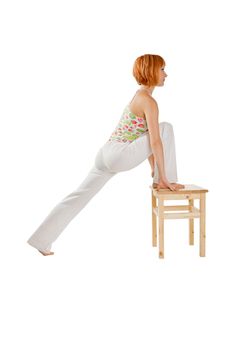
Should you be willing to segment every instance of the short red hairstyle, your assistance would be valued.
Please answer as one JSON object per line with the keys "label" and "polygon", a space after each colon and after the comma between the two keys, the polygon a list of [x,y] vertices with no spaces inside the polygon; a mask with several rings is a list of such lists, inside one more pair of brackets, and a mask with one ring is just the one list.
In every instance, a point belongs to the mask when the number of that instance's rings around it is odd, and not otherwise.
{"label": "short red hairstyle", "polygon": [[139,56],[135,61],[133,67],[133,75],[139,85],[143,84],[149,87],[152,86],[156,86],[158,83],[158,73],[160,68],[164,66],[165,66],[165,62],[163,58],[161,56],[152,54],[144,54],[146,55]]}

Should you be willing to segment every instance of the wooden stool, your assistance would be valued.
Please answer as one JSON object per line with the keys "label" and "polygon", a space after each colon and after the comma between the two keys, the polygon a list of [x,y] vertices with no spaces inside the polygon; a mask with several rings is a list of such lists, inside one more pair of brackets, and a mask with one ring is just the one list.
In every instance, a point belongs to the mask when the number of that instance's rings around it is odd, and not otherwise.
{"label": "wooden stool", "polygon": [[[158,217],[159,233],[159,258],[164,258],[164,219],[178,219],[189,218],[189,244],[192,245],[194,244],[194,219],[199,217],[200,221],[200,226],[199,253],[200,257],[205,257],[205,207],[206,197],[205,193],[209,190],[193,185],[185,185],[185,188],[176,191],[172,191],[168,189],[160,189],[158,192],[154,185],[150,186],[152,192],[152,245],[157,247],[157,219]],[[189,200],[187,205],[164,206],[164,200],[183,200],[185,199]],[[199,199],[199,209],[194,206],[194,199]],[[169,212],[173,210],[173,213]]]}

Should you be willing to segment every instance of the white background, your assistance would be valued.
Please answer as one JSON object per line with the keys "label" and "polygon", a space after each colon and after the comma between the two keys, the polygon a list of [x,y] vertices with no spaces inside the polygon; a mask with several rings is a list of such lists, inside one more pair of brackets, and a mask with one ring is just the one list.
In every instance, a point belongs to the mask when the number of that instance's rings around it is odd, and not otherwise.
{"label": "white background", "polygon": [[[129,349],[190,350],[212,348],[231,350],[231,261],[232,240],[230,216],[231,173],[229,169],[231,158],[231,60],[231,16],[228,1],[147,1],[71,1],[67,0],[13,1],[0,1],[0,25],[1,149],[1,271],[0,308],[1,330],[0,347],[5,350],[22,349],[114,350]],[[165,259],[158,259],[158,249],[151,246],[151,223],[150,168],[148,160],[130,171],[118,174],[102,189],[69,225],[53,245],[54,256],[44,257],[25,242],[54,206],[81,183],[91,168],[97,151],[107,140],[117,123],[126,104],[130,101],[138,87],[132,73],[133,60],[146,53],[158,54],[165,58],[167,77],[164,87],[154,89],[153,96],[158,102],[160,113],[159,120],[172,123],[175,133],[179,183],[199,185],[208,189],[206,205],[206,258],[199,258],[199,220],[195,219],[195,246],[188,246],[188,220],[165,221]]]}

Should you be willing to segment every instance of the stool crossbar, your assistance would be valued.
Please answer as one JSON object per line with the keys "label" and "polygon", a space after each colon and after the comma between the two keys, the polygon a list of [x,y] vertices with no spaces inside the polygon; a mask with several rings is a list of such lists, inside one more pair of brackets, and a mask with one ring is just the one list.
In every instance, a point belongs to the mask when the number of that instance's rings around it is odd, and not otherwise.
{"label": "stool crossbar", "polygon": [[[206,193],[208,190],[195,185],[189,184],[185,185],[185,188],[176,191],[172,191],[169,189],[163,189],[157,190],[154,184],[150,186],[152,194],[152,245],[157,247],[157,222],[158,220],[159,243],[159,258],[164,258],[164,220],[171,219],[189,219],[189,244],[194,245],[194,219],[199,218],[200,223],[199,227],[200,231],[199,248],[199,253],[200,257],[205,257],[205,240],[206,236],[205,231],[205,226],[206,222],[205,218],[206,208]],[[188,205],[170,205],[168,206],[164,205],[164,200],[188,200]],[[199,198],[199,208],[194,206],[194,200]]]}

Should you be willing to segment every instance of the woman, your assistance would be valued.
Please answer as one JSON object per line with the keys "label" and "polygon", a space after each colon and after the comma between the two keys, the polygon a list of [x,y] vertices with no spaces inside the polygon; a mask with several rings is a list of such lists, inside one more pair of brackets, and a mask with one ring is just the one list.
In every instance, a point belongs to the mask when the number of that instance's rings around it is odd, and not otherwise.
{"label": "woman", "polygon": [[122,171],[127,171],[135,167],[148,158],[151,168],[151,173],[154,185],[158,190],[161,188],[167,188],[173,191],[185,187],[177,182],[176,158],[175,151],[175,144],[173,130],[171,124],[166,122],[158,123],[158,106],[156,101],[152,96],[153,91],[156,86],[163,86],[167,75],[164,70],[165,66],[165,62],[163,58],[158,55],[146,54],[137,58],[134,63],[133,70],[133,75],[140,86],[130,103],[126,107],[123,112],[118,124],[108,140],[100,149],[97,154],[95,160],[94,165],[85,179],[78,188],[65,197],[59,204],[57,204],[37,229],[27,242],[38,250],[42,255],[51,255],[55,253],[50,250],[52,244],[69,223],[85,206],[93,197],[113,176]]}

